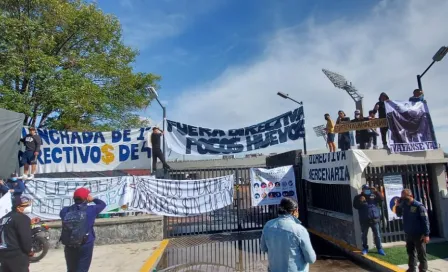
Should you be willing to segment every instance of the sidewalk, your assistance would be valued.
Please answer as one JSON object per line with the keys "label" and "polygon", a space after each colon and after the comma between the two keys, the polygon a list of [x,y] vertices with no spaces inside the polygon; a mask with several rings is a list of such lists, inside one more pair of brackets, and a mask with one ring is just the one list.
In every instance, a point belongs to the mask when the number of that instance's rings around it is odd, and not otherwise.
{"label": "sidewalk", "polygon": [[[448,258],[446,259],[441,259],[433,260],[428,262],[428,272],[438,272],[447,271],[448,269]],[[400,268],[407,269],[409,265],[405,264],[403,265],[399,265]]]}
{"label": "sidewalk", "polygon": [[[157,241],[158,242],[151,242],[128,244],[107,245],[103,246],[96,246],[94,249],[94,253],[91,267],[89,272],[121,272],[125,271],[134,272],[138,272],[146,261],[158,247],[161,242]],[[30,264],[30,272],[66,271],[66,268],[63,249],[51,249],[41,262]]]}

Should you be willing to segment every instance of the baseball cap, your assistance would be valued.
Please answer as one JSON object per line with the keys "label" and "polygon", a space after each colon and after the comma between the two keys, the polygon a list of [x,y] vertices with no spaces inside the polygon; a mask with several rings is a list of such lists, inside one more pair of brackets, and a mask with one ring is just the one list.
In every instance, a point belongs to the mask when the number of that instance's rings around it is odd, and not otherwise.
{"label": "baseball cap", "polygon": [[370,189],[370,186],[368,184],[364,184],[362,187],[363,191],[365,189]]}
{"label": "baseball cap", "polygon": [[76,189],[73,196],[74,198],[87,199],[90,193],[90,191],[86,188],[80,188]]}
{"label": "baseball cap", "polygon": [[27,207],[31,205],[31,199],[28,198],[24,196],[19,196],[21,197],[15,197],[14,200],[14,206],[17,207],[21,206],[22,207]]}

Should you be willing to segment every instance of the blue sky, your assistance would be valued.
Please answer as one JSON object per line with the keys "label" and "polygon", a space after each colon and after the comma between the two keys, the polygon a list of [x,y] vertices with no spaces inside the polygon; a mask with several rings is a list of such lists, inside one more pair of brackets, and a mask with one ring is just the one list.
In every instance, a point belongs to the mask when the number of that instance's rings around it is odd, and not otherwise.
{"label": "blue sky", "polygon": [[[277,91],[283,91],[304,102],[307,119],[307,132],[312,131],[312,127],[323,123],[322,117],[324,112],[336,113],[340,108],[351,114],[355,106],[348,96],[335,89],[321,72],[322,67],[341,73],[354,83],[365,96],[364,106],[369,108],[375,103],[380,92],[385,91],[398,100],[406,100],[416,86],[415,74],[422,72],[430,62],[432,56],[440,46],[448,44],[448,28],[439,27],[448,24],[448,20],[442,10],[448,7],[448,1],[434,0],[430,6],[417,0],[376,1],[330,0],[113,0],[96,0],[103,12],[114,14],[122,22],[124,42],[141,51],[134,66],[137,71],[152,72],[162,76],[160,98],[167,106],[168,118],[194,125],[226,129],[258,123],[295,107],[289,102],[275,96]],[[447,83],[448,60],[435,65],[423,80],[426,94],[437,130],[439,140],[443,146],[448,146],[448,124],[443,116],[447,116],[446,99],[438,99]],[[157,121],[161,121],[161,109],[155,104],[141,114]],[[312,136],[308,138],[310,148],[323,148],[323,140]],[[284,149],[300,148],[301,144],[285,145]]]}

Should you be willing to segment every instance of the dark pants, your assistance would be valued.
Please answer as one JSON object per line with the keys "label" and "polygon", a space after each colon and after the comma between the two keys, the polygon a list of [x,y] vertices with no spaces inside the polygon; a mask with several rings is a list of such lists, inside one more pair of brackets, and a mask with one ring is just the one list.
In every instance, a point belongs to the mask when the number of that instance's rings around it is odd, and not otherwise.
{"label": "dark pants", "polygon": [[380,227],[379,223],[378,223],[361,222],[361,233],[362,239],[363,249],[368,249],[368,244],[367,237],[369,229],[370,228],[372,229],[374,240],[375,245],[378,250],[382,248],[380,232]]}
{"label": "dark pants", "polygon": [[164,168],[170,169],[164,158],[162,150],[159,148],[153,148],[152,151],[152,171],[156,171],[157,167],[157,159],[159,159],[162,163]]}
{"label": "dark pants", "polygon": [[1,263],[1,267],[0,271],[3,272],[29,272],[29,257],[25,254],[21,252],[20,253],[20,254],[15,255],[12,257],[6,258],[6,257],[1,259],[0,261]]}
{"label": "dark pants", "polygon": [[377,134],[374,132],[373,131],[370,135],[370,137],[372,140],[373,145],[376,146],[377,146]]}
{"label": "dark pants", "polygon": [[65,256],[67,268],[67,272],[88,272],[90,267],[93,253],[94,244],[93,242],[85,244],[80,247],[75,248],[66,246],[64,250],[65,252]]}
{"label": "dark pants", "polygon": [[408,271],[413,272],[415,272],[417,267],[417,258],[420,263],[418,269],[419,267],[419,272],[426,272],[428,269],[427,259],[426,252],[426,244],[421,240],[421,236],[416,237],[407,235],[406,238],[406,248],[409,260],[408,263],[409,268]]}
{"label": "dark pants", "polygon": [[386,146],[387,144],[387,137],[388,127],[382,127],[381,129],[380,127],[381,136],[383,145]]}

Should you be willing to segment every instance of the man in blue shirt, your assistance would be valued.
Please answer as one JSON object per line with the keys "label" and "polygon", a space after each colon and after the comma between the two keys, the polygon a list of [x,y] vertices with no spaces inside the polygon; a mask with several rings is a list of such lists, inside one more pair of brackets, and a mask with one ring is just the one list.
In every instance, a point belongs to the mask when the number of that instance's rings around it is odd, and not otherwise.
{"label": "man in blue shirt", "polygon": [[309,234],[298,219],[298,206],[294,199],[284,197],[281,201],[279,207],[279,217],[267,222],[263,229],[260,246],[262,251],[268,253],[269,269],[270,272],[305,272],[309,271],[309,264],[316,262],[316,255],[311,243]]}
{"label": "man in blue shirt", "polygon": [[361,235],[363,247],[362,254],[364,255],[368,253],[367,235],[370,227],[373,230],[374,241],[379,254],[381,255],[385,255],[381,242],[380,230],[380,226],[379,224],[381,216],[380,207],[384,198],[375,188],[371,188],[366,184],[362,186],[362,193],[354,197],[353,203],[353,207],[358,210],[359,216],[359,220],[361,227]]}
{"label": "man in blue shirt", "polygon": [[0,180],[0,191],[3,195],[7,193],[9,191],[11,194],[13,198],[13,202],[18,201],[25,190],[25,186],[22,180],[18,178],[14,173],[8,180],[6,184],[3,180]]}
{"label": "man in blue shirt", "polygon": [[[398,207],[396,209],[396,215],[403,218],[403,228],[406,235],[406,247],[409,260],[408,259],[409,272],[416,272],[417,260],[420,262],[419,267],[419,272],[426,272],[428,268],[426,252],[426,245],[429,241],[430,227],[427,211],[423,204],[414,199],[411,190],[406,189],[402,191]],[[416,252],[418,254],[416,259]]]}
{"label": "man in blue shirt", "polygon": [[[105,209],[106,203],[99,199],[94,199],[90,194],[89,190],[85,188],[79,188],[74,193],[74,202],[76,203],[69,207],[64,207],[59,214],[64,226],[64,221],[68,221],[66,215],[74,210],[81,210],[85,209],[87,218],[86,219],[87,226],[81,226],[80,229],[87,229],[87,233],[85,234],[83,243],[79,246],[65,246],[65,255],[68,272],[88,272],[89,270],[92,258],[95,238],[94,225],[96,217]],[[89,205],[87,204],[92,202],[96,205]],[[63,242],[63,234],[61,234],[61,239]]]}

